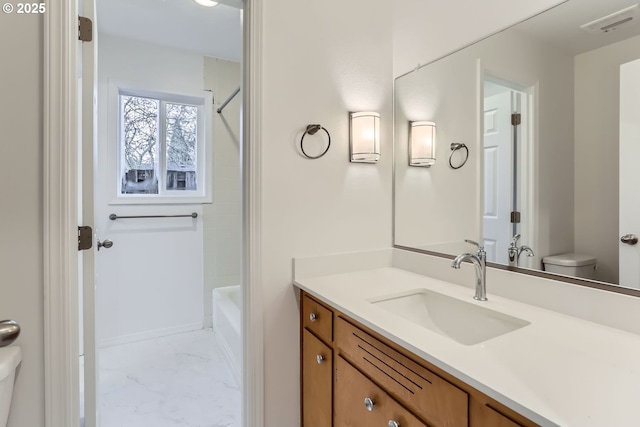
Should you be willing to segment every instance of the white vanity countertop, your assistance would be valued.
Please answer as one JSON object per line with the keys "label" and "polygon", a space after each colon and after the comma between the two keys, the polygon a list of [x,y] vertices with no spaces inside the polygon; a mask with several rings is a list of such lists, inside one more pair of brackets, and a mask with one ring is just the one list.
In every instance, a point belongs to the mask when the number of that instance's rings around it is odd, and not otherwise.
{"label": "white vanity countertop", "polygon": [[[640,336],[602,325],[497,296],[491,294],[491,282],[487,284],[488,301],[479,302],[472,299],[474,293],[472,289],[391,267],[297,279],[297,286],[407,349],[539,424],[553,426],[640,426]],[[474,345],[464,345],[429,330],[372,304],[366,300],[418,289],[428,289],[528,321],[530,325]]]}

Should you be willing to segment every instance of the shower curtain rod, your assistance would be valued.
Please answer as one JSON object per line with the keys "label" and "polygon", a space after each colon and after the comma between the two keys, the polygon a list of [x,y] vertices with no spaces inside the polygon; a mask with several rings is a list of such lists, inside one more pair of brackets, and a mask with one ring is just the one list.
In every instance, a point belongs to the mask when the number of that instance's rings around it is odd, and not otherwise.
{"label": "shower curtain rod", "polygon": [[217,110],[218,113],[221,113],[222,111],[226,106],[240,91],[240,86],[238,86],[234,92],[223,102]]}

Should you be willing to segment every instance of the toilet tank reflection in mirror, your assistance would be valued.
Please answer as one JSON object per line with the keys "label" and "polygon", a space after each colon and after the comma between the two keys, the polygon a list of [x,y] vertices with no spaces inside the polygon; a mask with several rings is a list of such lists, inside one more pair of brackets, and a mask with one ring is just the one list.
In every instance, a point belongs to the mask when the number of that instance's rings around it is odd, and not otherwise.
{"label": "toilet tank reflection in mirror", "polygon": [[[633,200],[640,200],[638,191],[625,190],[625,183],[640,183],[632,168],[624,165],[625,141],[640,140],[633,119],[620,119],[635,116],[640,123],[640,107],[620,96],[635,91],[634,72],[621,80],[621,67],[640,58],[640,10],[633,2],[616,0],[570,0],[539,15],[395,79],[395,108],[394,243],[398,246],[451,255],[471,251],[463,239],[483,240],[490,262],[531,270],[544,270],[544,259],[554,261],[553,273],[640,289],[640,245],[623,244],[619,237],[630,234],[640,235],[640,214],[633,213]],[[436,163],[429,168],[409,167],[408,154],[409,122],[430,121],[437,123]],[[460,169],[454,169],[466,154],[462,149],[452,153],[451,143],[464,143],[469,149],[469,159]],[[515,258],[509,255],[515,235],[520,235],[515,247],[525,248]]]}

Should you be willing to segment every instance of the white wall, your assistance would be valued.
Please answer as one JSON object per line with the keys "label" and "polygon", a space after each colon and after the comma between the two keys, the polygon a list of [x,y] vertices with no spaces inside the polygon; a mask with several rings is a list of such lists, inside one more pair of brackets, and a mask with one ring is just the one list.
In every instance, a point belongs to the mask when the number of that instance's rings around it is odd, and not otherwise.
{"label": "white wall", "polygon": [[43,219],[42,158],[43,46],[42,20],[34,16],[27,19],[15,14],[9,15],[3,14],[0,18],[0,55],[4,64],[0,67],[0,92],[4,101],[0,105],[0,146],[2,150],[0,157],[0,180],[3,184],[0,201],[0,318],[17,320],[23,329],[16,344],[22,346],[23,360],[18,372],[8,426],[13,427],[44,426],[44,363],[43,286],[42,223]]}
{"label": "white wall", "polygon": [[221,115],[216,110],[241,83],[240,63],[214,58],[204,57],[204,88],[212,90],[215,104],[213,113],[214,141],[214,151],[213,204],[203,205],[204,239],[204,289],[205,295],[204,308],[207,327],[211,319],[212,306],[210,297],[212,288],[240,285],[242,220],[240,154],[240,107],[242,96],[240,92],[224,109]]}
{"label": "white wall", "polygon": [[575,207],[575,251],[595,256],[598,261],[598,279],[614,283],[618,283],[618,226],[619,188],[618,181],[619,159],[619,77],[621,64],[640,57],[640,36],[575,56]]}
{"label": "white wall", "polygon": [[[202,55],[99,33],[98,50],[98,154],[95,202],[96,210],[96,231],[99,239],[110,239],[114,241],[112,249],[103,249],[96,256],[97,281],[96,285],[97,337],[99,343],[106,345],[202,327],[203,323],[203,222],[201,205],[117,205],[109,204],[113,196],[113,182],[120,177],[115,171],[115,163],[109,161],[116,148],[117,133],[112,130],[116,125],[117,103],[113,102],[116,96],[110,83],[123,82],[137,88],[171,93],[202,94],[204,87],[204,60]],[[200,216],[196,219],[187,218],[108,220],[109,214],[126,215],[156,215],[187,214],[196,211]]]}
{"label": "white wall", "polygon": [[[309,2],[294,0],[266,0],[264,4],[263,50],[263,126],[260,133],[263,157],[262,183],[263,193],[262,223],[263,287],[265,353],[265,426],[299,426],[299,313],[292,281],[292,257],[385,247],[391,246],[392,90],[391,47],[391,0],[375,1],[366,0]],[[348,163],[348,111],[378,111],[381,115],[381,159],[377,165]],[[309,160],[300,155],[297,146],[302,131],[309,123],[321,123],[332,135],[332,145],[327,154],[318,160]]]}

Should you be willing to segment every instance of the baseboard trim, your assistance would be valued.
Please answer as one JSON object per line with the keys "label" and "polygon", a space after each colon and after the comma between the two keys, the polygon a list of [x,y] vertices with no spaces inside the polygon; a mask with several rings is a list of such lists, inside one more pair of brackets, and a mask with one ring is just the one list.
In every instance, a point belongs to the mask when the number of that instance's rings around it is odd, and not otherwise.
{"label": "baseboard trim", "polygon": [[204,316],[204,321],[203,326],[205,329],[212,328],[213,324],[213,318],[211,314]]}

